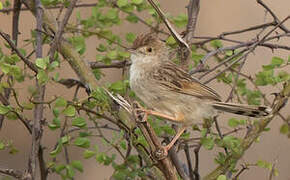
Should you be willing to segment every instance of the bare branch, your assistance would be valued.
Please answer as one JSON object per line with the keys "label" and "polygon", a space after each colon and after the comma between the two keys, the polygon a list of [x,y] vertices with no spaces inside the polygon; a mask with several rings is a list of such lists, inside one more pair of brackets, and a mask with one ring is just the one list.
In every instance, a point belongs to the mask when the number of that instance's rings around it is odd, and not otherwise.
{"label": "bare branch", "polygon": [[154,9],[155,9],[159,16],[163,21],[164,22],[168,29],[171,33],[171,34],[181,47],[187,47],[185,48],[189,49],[189,46],[176,31],[172,26],[170,22],[168,20],[165,15],[162,11],[155,3],[153,0],[148,0],[148,1]]}
{"label": "bare branch", "polygon": [[266,9],[266,11],[270,13],[274,20],[276,24],[274,25],[280,24],[279,27],[279,28],[285,32],[286,33],[290,32],[281,22],[272,10],[261,0],[257,0],[257,3],[261,5],[262,7]]}
{"label": "bare branch", "polygon": [[59,42],[62,37],[63,32],[65,27],[66,26],[71,15],[77,1],[78,0],[72,0],[72,2],[71,0],[68,8],[65,14],[63,19],[58,27],[58,31],[57,31],[53,41],[51,45],[51,48],[49,53],[50,59],[52,62],[54,54],[59,45]]}
{"label": "bare branch", "polygon": [[12,169],[8,169],[0,168],[0,173],[6,175],[13,177],[17,179],[24,179],[24,174],[20,171]]}
{"label": "bare branch", "polygon": [[186,34],[185,36],[186,42],[190,43],[191,42],[194,35],[195,30],[197,22],[200,6],[200,0],[190,0],[190,1],[187,7],[188,21],[187,27],[186,30]]}
{"label": "bare branch", "polygon": [[[43,114],[44,108],[43,104],[38,104],[35,106],[34,113],[34,117],[32,131],[32,144],[28,165],[28,170],[27,170],[30,175],[29,179],[34,180],[36,177],[36,171],[37,159],[39,156],[39,152],[40,144],[42,136],[42,126],[41,122],[43,119]],[[40,0],[35,0],[36,12],[36,29],[42,29],[43,22],[42,15],[43,17],[43,12],[42,5]],[[36,34],[36,48],[35,50],[36,54],[36,58],[42,58],[42,35],[39,31]],[[44,99],[45,90],[45,86],[39,84],[38,80],[36,80],[36,86],[38,90],[38,91],[34,97],[36,101],[42,102]]]}

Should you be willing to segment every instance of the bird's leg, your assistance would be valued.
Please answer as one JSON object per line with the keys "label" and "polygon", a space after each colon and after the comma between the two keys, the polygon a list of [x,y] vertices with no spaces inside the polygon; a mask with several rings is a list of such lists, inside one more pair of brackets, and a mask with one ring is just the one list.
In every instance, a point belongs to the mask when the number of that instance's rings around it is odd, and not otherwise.
{"label": "bird's leg", "polygon": [[159,160],[163,159],[163,158],[167,157],[168,153],[168,152],[175,143],[183,133],[186,129],[186,128],[184,125],[182,128],[178,130],[178,131],[174,137],[170,142],[170,143],[165,146],[161,146],[163,147],[161,149],[157,149],[155,153],[155,157]]}
{"label": "bird's leg", "polygon": [[167,152],[175,143],[183,133],[186,129],[186,127],[184,126],[180,128],[174,137],[170,142],[169,144],[168,144],[164,147]]}

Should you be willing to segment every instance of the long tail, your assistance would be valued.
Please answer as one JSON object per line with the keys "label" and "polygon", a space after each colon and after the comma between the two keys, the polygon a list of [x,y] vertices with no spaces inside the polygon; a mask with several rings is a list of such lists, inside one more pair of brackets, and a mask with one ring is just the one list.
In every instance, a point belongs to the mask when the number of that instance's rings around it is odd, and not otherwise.
{"label": "long tail", "polygon": [[245,104],[224,103],[222,102],[214,102],[212,105],[214,108],[218,110],[236,114],[245,116],[254,117],[263,117],[271,115],[272,111],[272,108],[265,106],[243,105]]}

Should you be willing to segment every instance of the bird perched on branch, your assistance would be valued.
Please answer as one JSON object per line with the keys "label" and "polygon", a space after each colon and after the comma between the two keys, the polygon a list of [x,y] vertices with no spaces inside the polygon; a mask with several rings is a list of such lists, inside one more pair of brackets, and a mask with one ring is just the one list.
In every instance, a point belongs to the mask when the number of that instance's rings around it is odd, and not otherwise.
{"label": "bird perched on branch", "polygon": [[182,126],[168,145],[164,147],[165,153],[171,148],[187,127],[205,118],[209,118],[216,114],[217,111],[222,111],[256,118],[268,116],[271,114],[272,110],[270,107],[228,103],[221,102],[221,98],[214,90],[195,79],[182,69],[178,67],[178,65],[170,61],[168,49],[165,44],[152,34],[147,34],[138,37],[135,41],[131,50],[131,58],[132,64],[130,68],[130,87],[136,94],[146,105],[149,109],[141,109],[147,115],[155,115],[166,119],[175,123],[181,124]]}

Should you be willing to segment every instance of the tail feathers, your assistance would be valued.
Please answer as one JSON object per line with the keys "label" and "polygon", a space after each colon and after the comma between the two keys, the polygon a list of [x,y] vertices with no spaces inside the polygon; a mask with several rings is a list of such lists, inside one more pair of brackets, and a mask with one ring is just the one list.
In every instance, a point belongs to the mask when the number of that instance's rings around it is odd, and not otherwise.
{"label": "tail feathers", "polygon": [[243,105],[245,104],[224,103],[222,102],[214,102],[212,105],[214,108],[218,110],[236,114],[245,116],[254,117],[262,117],[269,116],[272,112],[272,108],[265,106]]}

